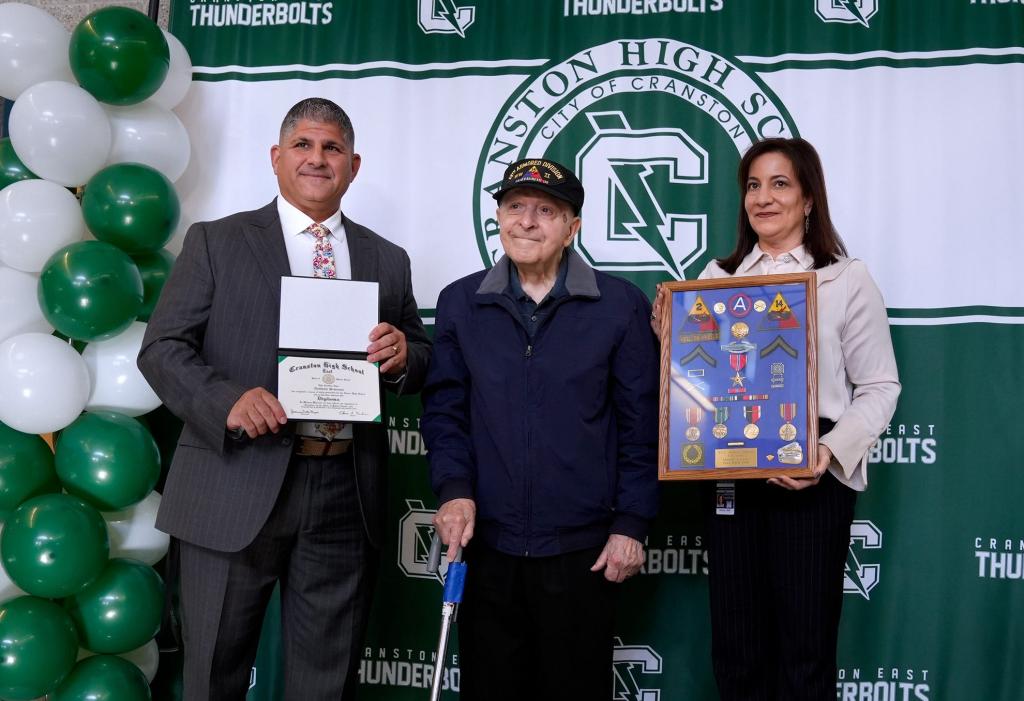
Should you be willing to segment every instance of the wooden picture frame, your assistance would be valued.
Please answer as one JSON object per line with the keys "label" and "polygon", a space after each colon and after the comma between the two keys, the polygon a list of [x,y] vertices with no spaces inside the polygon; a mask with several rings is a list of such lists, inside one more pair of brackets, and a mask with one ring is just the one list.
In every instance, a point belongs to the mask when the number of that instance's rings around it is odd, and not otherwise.
{"label": "wooden picture frame", "polygon": [[659,432],[659,480],[770,478],[776,476],[810,477],[816,462],[818,443],[816,329],[816,275],[809,272],[664,283],[669,293],[669,304],[661,319],[661,362]]}

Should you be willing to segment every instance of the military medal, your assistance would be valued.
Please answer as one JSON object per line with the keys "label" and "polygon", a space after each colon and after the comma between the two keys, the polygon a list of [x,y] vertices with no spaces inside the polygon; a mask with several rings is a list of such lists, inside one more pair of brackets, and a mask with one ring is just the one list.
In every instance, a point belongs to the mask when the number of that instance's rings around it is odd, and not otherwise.
{"label": "military medal", "polygon": [[791,441],[797,436],[797,429],[792,423],[797,411],[797,404],[793,402],[779,404],[780,414],[785,423],[779,428],[779,435],[782,440]]}
{"label": "military medal", "polygon": [[715,414],[715,419],[716,423],[713,427],[711,432],[714,437],[719,440],[725,438],[727,434],[727,429],[726,424],[729,414],[729,407],[716,407]]}
{"label": "military medal", "polygon": [[784,382],[785,378],[784,374],[785,370],[785,365],[781,362],[774,362],[770,364],[770,387],[773,389],[780,389],[784,388]]}
{"label": "military medal", "polygon": [[743,377],[740,373],[745,367],[747,363],[747,358],[745,353],[730,353],[729,358],[730,367],[737,372],[731,379],[734,386],[728,389],[728,393],[732,394],[739,393],[743,393],[746,391],[743,385]]}
{"label": "military medal", "polygon": [[718,302],[714,304],[713,309],[715,313],[720,315],[725,313],[726,308],[724,302]]}
{"label": "military medal", "polygon": [[767,307],[767,305],[765,301],[761,299],[754,301],[754,310],[757,312],[764,312]]}
{"label": "military medal", "polygon": [[688,407],[685,412],[686,418],[689,425],[685,433],[687,440],[691,441],[697,441],[700,437],[700,432],[698,425],[703,417],[703,410],[699,407]]}
{"label": "military medal", "polygon": [[731,332],[732,336],[738,339],[745,338],[749,333],[749,326],[744,322],[736,322],[731,327]]}
{"label": "military medal", "polygon": [[750,422],[743,428],[743,433],[746,438],[752,440],[756,438],[759,434],[759,427],[756,425],[761,416],[761,406],[759,404],[743,408],[743,416]]}

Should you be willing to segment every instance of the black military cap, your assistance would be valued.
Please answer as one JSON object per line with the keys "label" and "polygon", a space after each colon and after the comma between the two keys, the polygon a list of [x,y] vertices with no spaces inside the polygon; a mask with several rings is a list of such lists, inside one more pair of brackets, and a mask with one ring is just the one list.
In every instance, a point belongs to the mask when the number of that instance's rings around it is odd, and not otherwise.
{"label": "black military cap", "polygon": [[493,198],[499,202],[509,190],[520,187],[537,189],[570,204],[578,216],[584,201],[584,190],[582,184],[573,172],[561,164],[545,159],[524,159],[513,163],[506,169],[500,189],[495,192]]}

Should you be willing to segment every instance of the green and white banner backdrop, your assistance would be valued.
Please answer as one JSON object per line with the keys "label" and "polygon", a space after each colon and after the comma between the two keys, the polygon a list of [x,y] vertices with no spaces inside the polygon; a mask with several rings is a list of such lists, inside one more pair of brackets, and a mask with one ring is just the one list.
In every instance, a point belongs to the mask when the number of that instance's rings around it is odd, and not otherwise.
{"label": "green and white banner backdrop", "polygon": [[[492,264],[500,250],[491,193],[506,164],[522,156],[546,156],[575,167],[589,192],[577,248],[593,266],[631,278],[650,294],[658,281],[694,277],[709,259],[731,249],[739,204],[734,173],[743,150],[759,136],[801,135],[817,145],[825,163],[835,222],[854,256],[866,261],[886,297],[904,390],[891,426],[871,451],[871,487],[858,503],[848,562],[836,695],[841,701],[1020,700],[1024,691],[1024,448],[1020,398],[1024,392],[1024,310],[1021,166],[1024,159],[1024,5],[1020,0],[455,0],[175,0],[170,27],[192,54],[196,82],[180,111],[196,150],[180,186],[184,219],[195,222],[258,207],[277,194],[268,154],[285,109],[304,96],[325,96],[341,104],[353,118],[364,168],[344,201],[345,212],[410,251],[417,299],[429,324],[439,290],[458,277]],[[709,658],[705,547],[696,486],[673,484],[664,487],[662,512],[649,538],[646,571],[623,586],[614,671],[616,701],[693,700],[715,698]],[[439,622],[440,584],[424,570],[432,508],[416,397],[391,402],[391,522],[371,628],[359,668],[365,699],[426,699]],[[277,627],[268,623],[249,698],[278,699]],[[445,657],[446,699],[457,698],[460,662],[456,651]]]}

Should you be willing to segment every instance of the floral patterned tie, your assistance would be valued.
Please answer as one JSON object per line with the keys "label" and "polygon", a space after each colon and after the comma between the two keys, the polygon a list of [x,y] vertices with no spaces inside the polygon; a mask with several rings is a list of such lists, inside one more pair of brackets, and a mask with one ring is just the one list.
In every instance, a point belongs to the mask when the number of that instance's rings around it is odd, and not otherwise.
{"label": "floral patterned tie", "polygon": [[[313,269],[314,278],[336,278],[336,267],[334,253],[330,239],[331,231],[321,223],[313,223],[305,231],[311,233],[316,239],[314,248]],[[328,440],[333,440],[346,424],[338,422],[316,422],[314,426],[315,431]]]}
{"label": "floral patterned tie", "polygon": [[331,231],[321,223],[313,223],[305,231],[311,233],[316,239],[314,248],[313,269],[313,276],[319,278],[336,278],[336,267],[334,253],[330,239]]}

